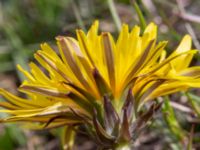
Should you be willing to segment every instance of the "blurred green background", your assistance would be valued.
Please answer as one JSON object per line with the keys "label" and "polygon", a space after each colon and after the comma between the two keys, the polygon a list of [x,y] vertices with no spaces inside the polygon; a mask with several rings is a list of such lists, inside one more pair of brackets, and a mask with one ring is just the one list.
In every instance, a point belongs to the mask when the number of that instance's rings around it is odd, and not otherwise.
{"label": "blurred green background", "polygon": [[[33,59],[33,53],[39,49],[40,43],[47,42],[53,45],[55,44],[55,36],[60,35],[75,36],[75,29],[80,28],[86,31],[93,21],[97,19],[100,21],[100,30],[112,32],[116,37],[122,23],[126,23],[132,26],[136,24],[140,24],[138,16],[133,3],[136,1],[147,23],[154,21],[159,27],[159,40],[169,40],[169,44],[166,49],[170,51],[175,49],[184,34],[190,34],[193,39],[193,48],[200,49],[200,0],[173,0],[169,1],[159,0],[133,0],[131,4],[128,0],[38,0],[0,0],[0,87],[8,90],[15,94],[19,94],[16,89],[24,77],[16,70],[16,64],[19,64],[28,70],[27,62]],[[151,124],[149,129],[143,133],[136,144],[136,148],[141,149],[158,149],[182,149],[184,145],[188,145],[188,150],[192,147],[196,148],[200,148],[200,137],[199,139],[200,130],[198,127],[199,122],[200,106],[199,90],[191,90],[187,93],[180,93],[169,97],[165,97],[165,102],[163,106],[162,112],[155,117],[155,122]],[[61,149],[59,145],[60,141],[56,137],[60,134],[61,130],[55,130],[50,132],[44,131],[37,132],[24,130],[17,125],[13,124],[4,125],[0,124],[0,150],[46,150]],[[85,137],[81,135],[77,136],[76,149],[95,149],[94,143]],[[200,56],[196,55],[192,65],[199,65]],[[190,132],[196,126],[194,133]]]}

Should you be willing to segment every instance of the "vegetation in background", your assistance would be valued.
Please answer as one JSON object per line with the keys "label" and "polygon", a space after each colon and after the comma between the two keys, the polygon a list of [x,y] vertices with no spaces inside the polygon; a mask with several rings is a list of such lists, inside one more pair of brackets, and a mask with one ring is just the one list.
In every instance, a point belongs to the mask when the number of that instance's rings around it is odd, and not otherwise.
{"label": "vegetation in background", "polygon": [[[0,86],[16,93],[16,86],[12,84],[7,84],[10,79],[10,75],[15,77],[11,80],[17,84],[25,78],[16,70],[16,64],[20,64],[23,68],[27,68],[27,61],[32,60],[33,52],[39,48],[38,45],[46,40],[54,46],[54,40],[57,35],[73,35],[76,28],[88,29],[88,25],[97,18],[100,20],[100,24],[101,30],[105,30],[110,31],[117,35],[119,28],[124,21],[131,25],[140,24],[144,27],[146,23],[153,21],[159,26],[159,36],[160,40],[165,39],[170,39],[170,43],[166,49],[169,50],[177,46],[178,42],[184,34],[190,34],[193,39],[193,47],[200,50],[199,38],[200,40],[200,19],[199,15],[200,1],[196,0],[174,0],[170,1],[156,0],[134,0],[130,2],[129,0],[77,0],[25,0],[18,1],[10,0],[2,0],[0,3]],[[175,94],[164,98],[164,102],[162,106],[162,110],[154,117],[155,123],[149,125],[149,127],[137,141],[136,148],[140,149],[148,147],[154,148],[159,147],[163,148],[163,144],[170,149],[181,149],[187,147],[188,150],[199,147],[200,138],[198,136],[200,129],[198,125],[200,122],[200,94],[198,90],[191,90],[186,93]],[[16,125],[0,125],[0,150],[24,149],[54,149],[59,147],[59,142],[55,137],[61,134],[62,131],[56,130],[49,133],[45,131],[41,133],[39,132],[28,132],[18,128]],[[96,146],[81,133],[76,137],[77,148],[84,145],[84,143],[80,143],[79,139],[90,143],[91,149]],[[196,55],[192,65],[199,65],[200,55]]]}

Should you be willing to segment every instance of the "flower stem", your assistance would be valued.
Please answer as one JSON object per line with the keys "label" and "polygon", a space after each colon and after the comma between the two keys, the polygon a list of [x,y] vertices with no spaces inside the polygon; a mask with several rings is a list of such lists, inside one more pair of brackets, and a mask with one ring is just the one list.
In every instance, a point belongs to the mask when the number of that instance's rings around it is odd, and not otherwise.
{"label": "flower stem", "polygon": [[121,22],[119,16],[115,7],[114,4],[113,0],[107,0],[108,5],[113,18],[118,31],[120,31],[121,27]]}
{"label": "flower stem", "polygon": [[119,144],[115,146],[114,150],[132,150],[130,143],[119,143]]}
{"label": "flower stem", "polygon": [[127,145],[121,145],[114,150],[131,150],[131,147]]}
{"label": "flower stem", "polygon": [[144,30],[146,27],[146,22],[142,12],[136,1],[137,0],[133,0],[131,1],[136,12],[138,16],[140,23],[142,31],[144,31]]}

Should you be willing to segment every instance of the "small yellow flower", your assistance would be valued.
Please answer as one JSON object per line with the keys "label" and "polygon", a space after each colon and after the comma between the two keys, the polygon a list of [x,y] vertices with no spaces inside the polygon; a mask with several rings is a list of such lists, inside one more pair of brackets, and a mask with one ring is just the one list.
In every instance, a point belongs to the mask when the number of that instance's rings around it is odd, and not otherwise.
{"label": "small yellow flower", "polygon": [[[25,71],[19,65],[18,68],[27,78],[18,89],[27,95],[27,99],[22,98],[15,96],[0,88],[0,94],[8,100],[0,103],[0,106],[4,108],[0,112],[10,114],[9,118],[2,118],[1,122],[16,122],[20,121],[27,122],[37,122],[34,127],[38,129],[59,127],[59,126],[84,124],[92,126],[91,133],[97,136],[100,143],[105,143],[107,147],[118,141],[129,141],[135,128],[142,124],[142,120],[137,118],[139,110],[146,102],[161,96],[188,89],[190,87],[200,87],[200,66],[188,67],[196,51],[191,49],[191,37],[188,35],[185,36],[176,50],[167,57],[165,49],[167,41],[156,42],[157,36],[157,26],[153,23],[149,24],[142,35],[138,26],[136,26],[130,31],[127,24],[123,25],[122,29],[118,38],[115,41],[109,32],[104,32],[98,35],[98,22],[96,20],[86,35],[82,30],[77,30],[77,39],[63,36],[56,37],[59,53],[47,44],[41,44],[41,49],[36,52],[34,57],[45,70],[45,74],[34,62],[30,62],[30,72]],[[150,111],[140,117],[144,120],[153,112]],[[152,106],[152,109],[157,109],[157,107]]]}

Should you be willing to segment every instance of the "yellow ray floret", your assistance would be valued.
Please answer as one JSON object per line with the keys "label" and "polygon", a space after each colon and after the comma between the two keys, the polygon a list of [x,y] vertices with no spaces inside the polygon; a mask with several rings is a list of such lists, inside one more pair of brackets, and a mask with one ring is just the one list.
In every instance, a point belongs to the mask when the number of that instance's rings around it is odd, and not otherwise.
{"label": "yellow ray floret", "polygon": [[[17,97],[0,88],[0,94],[8,100],[0,103],[0,106],[4,108],[0,112],[10,114],[10,117],[0,120],[6,122],[14,121],[37,122],[49,124],[52,123],[49,127],[54,127],[67,124],[74,124],[86,122],[91,122],[94,110],[101,111],[103,104],[103,98],[108,95],[117,111],[121,108],[124,101],[123,99],[127,89],[131,89],[136,101],[135,105],[140,106],[146,102],[155,98],[161,96],[188,89],[190,87],[200,88],[200,66],[189,67],[191,61],[197,50],[191,50],[192,41],[189,35],[185,36],[175,51],[167,57],[165,49],[167,41],[157,42],[157,27],[154,23],[150,23],[146,28],[143,34],[140,33],[140,27],[136,26],[129,30],[128,25],[124,24],[118,38],[114,39],[110,33],[106,32],[98,34],[98,28],[99,24],[96,20],[86,35],[82,30],[77,30],[77,39],[65,36],[60,36],[56,37],[59,53],[49,46],[47,43],[41,44],[41,50],[38,50],[34,55],[40,66],[30,61],[30,72],[26,71],[19,64],[17,67],[24,75],[26,79],[18,89],[27,95],[27,99]],[[41,70],[45,69],[45,73]]]}

